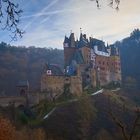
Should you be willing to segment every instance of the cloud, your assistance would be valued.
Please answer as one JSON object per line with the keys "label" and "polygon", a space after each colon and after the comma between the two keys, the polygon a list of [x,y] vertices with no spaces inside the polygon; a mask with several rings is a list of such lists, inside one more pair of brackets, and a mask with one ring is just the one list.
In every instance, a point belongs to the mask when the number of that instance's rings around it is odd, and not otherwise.
{"label": "cloud", "polygon": [[76,38],[79,38],[80,28],[81,26],[84,34],[85,32],[89,36],[93,35],[91,36],[101,39],[103,38],[106,42],[112,43],[117,40],[119,40],[129,35],[130,32],[135,28],[140,27],[140,17],[139,19],[140,7],[139,9],[140,2],[139,0],[135,0],[135,3],[131,0],[125,0],[121,1],[120,9],[118,12],[111,8],[105,5],[107,3],[102,3],[100,11],[96,6],[95,2],[92,2],[88,0],[71,0],[67,1],[63,0],[53,0],[46,6],[39,11],[30,15],[23,16],[23,19],[26,23],[25,29],[28,28],[27,32],[22,39],[15,44],[25,45],[29,46],[34,45],[42,47],[47,46],[62,48],[63,38],[65,34],[68,35],[71,29],[75,34]]}
{"label": "cloud", "polygon": [[[138,6],[140,3],[140,1],[138,0],[135,1],[135,5],[131,0],[124,0],[124,4],[123,1],[121,6],[124,7],[118,12],[117,12],[111,8],[107,7],[103,7],[99,10],[94,7],[94,9],[92,4],[82,1],[80,4],[79,2],[75,3],[74,4],[75,7],[79,5],[83,6],[85,5],[89,5],[89,7],[88,11],[81,11],[78,13],[73,17],[74,23],[73,27],[75,31],[77,29],[75,28],[82,27],[83,29],[83,31],[89,35],[91,35],[91,34],[95,37],[103,38],[107,38],[109,40],[105,40],[111,43],[113,43],[115,40],[120,39],[117,35],[113,37],[114,39],[110,36],[110,38],[106,37],[106,36],[110,35],[120,34],[121,38],[122,36],[124,37],[129,34],[135,27],[137,27],[138,23],[140,23],[140,21],[138,13],[140,13],[140,10]],[[128,11],[128,6],[129,8],[132,2],[133,7],[132,5],[131,11]],[[129,7],[128,5],[129,2]],[[127,30],[127,34],[126,33]]]}
{"label": "cloud", "polygon": [[40,11],[38,13],[37,12],[35,17],[34,15],[34,17],[31,21],[27,23],[25,27],[22,29],[25,30],[38,18],[41,14],[42,13],[43,13],[47,10],[58,2],[58,0],[54,0],[51,2],[45,7]]}

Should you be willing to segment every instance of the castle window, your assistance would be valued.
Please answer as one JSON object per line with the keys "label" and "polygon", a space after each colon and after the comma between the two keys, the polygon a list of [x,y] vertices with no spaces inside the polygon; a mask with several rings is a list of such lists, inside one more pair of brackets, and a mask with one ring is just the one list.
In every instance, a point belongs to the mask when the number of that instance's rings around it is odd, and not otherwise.
{"label": "castle window", "polygon": [[103,67],[99,68],[104,71],[106,69]]}
{"label": "castle window", "polygon": [[69,79],[67,78],[64,80],[69,81]]}

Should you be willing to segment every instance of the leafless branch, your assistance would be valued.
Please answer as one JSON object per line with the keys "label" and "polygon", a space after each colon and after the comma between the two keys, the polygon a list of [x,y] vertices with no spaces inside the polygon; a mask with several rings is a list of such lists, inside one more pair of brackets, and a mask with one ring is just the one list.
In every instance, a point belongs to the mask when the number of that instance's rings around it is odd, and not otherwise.
{"label": "leafless branch", "polygon": [[132,127],[129,135],[127,132],[126,125],[119,119],[120,118],[115,115],[114,114],[111,107],[110,102],[110,98],[108,98],[108,103],[110,107],[108,113],[110,117],[111,117],[113,121],[121,130],[124,140],[132,140],[135,135],[135,131],[138,126],[139,126],[140,114],[140,110],[137,106],[135,110],[136,115],[136,119],[135,117],[133,124],[132,123]]}
{"label": "leafless branch", "polygon": [[131,131],[129,140],[133,140],[132,139],[134,135],[135,130],[138,125],[138,124],[140,117],[140,109],[138,108],[137,107],[135,113],[136,111],[136,117],[132,126],[132,131]]}
{"label": "leafless branch", "polygon": [[[107,0],[109,1],[108,4],[108,5],[112,7],[113,8],[114,6],[116,10],[120,10],[119,9],[120,0]],[[100,2],[101,4],[100,0],[89,0],[91,1],[95,1],[98,8],[100,8],[101,5]]]}
{"label": "leafless branch", "polygon": [[120,127],[123,135],[124,140],[128,140],[127,133],[126,132],[126,128],[124,124],[111,112],[113,111],[109,111],[109,114],[117,126]]}
{"label": "leafless branch", "polygon": [[23,12],[20,8],[19,10],[19,5],[13,2],[11,1],[13,0],[0,0],[0,24],[5,27],[1,28],[4,30],[7,30],[11,32],[12,34],[11,38],[13,39],[11,40],[15,40],[19,37],[21,38],[23,35],[24,31],[23,31],[18,27],[19,25],[21,13]]}

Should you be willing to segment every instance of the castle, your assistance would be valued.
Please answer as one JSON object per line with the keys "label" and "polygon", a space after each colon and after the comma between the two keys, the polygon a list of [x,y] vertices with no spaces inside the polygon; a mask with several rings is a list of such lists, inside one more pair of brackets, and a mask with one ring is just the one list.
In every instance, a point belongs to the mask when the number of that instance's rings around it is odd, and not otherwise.
{"label": "castle", "polygon": [[47,92],[47,94],[48,98],[53,99],[57,98],[61,94],[69,92],[74,95],[81,95],[83,91],[89,87],[95,88],[97,87],[106,85],[112,82],[119,83],[121,83],[121,73],[120,56],[119,49],[112,45],[108,46],[109,45],[105,46],[105,43],[101,40],[96,39],[91,37],[88,39],[85,34],[80,33],[80,38],[76,40],[75,39],[74,33],[71,33],[69,37],[65,37],[63,44],[64,50],[64,71],[61,71],[61,70],[58,65],[48,64],[47,63],[44,71],[41,77],[41,91],[43,92]]}

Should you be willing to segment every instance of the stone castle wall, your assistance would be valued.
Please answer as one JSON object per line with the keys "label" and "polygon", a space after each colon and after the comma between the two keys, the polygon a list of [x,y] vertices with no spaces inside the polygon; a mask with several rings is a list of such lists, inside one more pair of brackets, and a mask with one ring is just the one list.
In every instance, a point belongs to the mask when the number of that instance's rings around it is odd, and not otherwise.
{"label": "stone castle wall", "polygon": [[79,76],[71,76],[70,79],[71,80],[70,83],[70,93],[74,94],[72,95],[77,95],[77,96],[81,95],[83,90],[82,89],[82,78]]}
{"label": "stone castle wall", "polygon": [[10,96],[12,97],[8,96],[3,96],[5,97],[0,97],[0,106],[6,107],[7,106],[11,104],[13,104],[17,107],[21,105],[26,105],[26,99],[24,97],[18,96],[20,97]]}
{"label": "stone castle wall", "polygon": [[61,95],[63,93],[64,89],[64,83],[65,77],[63,76],[58,76],[43,74],[41,80],[41,89],[42,93],[44,91],[48,93],[48,98],[55,98],[57,96]]}
{"label": "stone castle wall", "polygon": [[118,56],[112,56],[108,57],[102,56],[97,55],[96,58],[96,64],[99,69],[98,70],[99,75],[98,79],[99,79],[101,85],[104,85],[109,83],[113,81],[121,81],[121,72],[120,61],[120,57]]}
{"label": "stone castle wall", "polygon": [[80,95],[82,92],[82,81],[81,77],[77,76],[73,76],[69,77],[65,76],[60,76],[50,75],[44,74],[43,76],[42,74],[41,83],[41,91],[43,92],[47,92],[47,98],[52,99],[54,99],[58,97],[62,94],[64,93],[64,88],[65,84],[69,84],[70,93],[74,95]]}
{"label": "stone castle wall", "polygon": [[110,57],[103,56],[97,55],[96,58],[96,63],[98,75],[98,79],[100,83],[100,85],[104,85],[109,83],[110,81],[110,65],[109,61]]}

